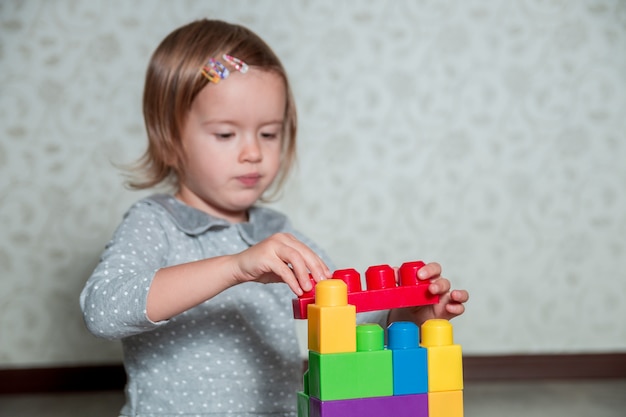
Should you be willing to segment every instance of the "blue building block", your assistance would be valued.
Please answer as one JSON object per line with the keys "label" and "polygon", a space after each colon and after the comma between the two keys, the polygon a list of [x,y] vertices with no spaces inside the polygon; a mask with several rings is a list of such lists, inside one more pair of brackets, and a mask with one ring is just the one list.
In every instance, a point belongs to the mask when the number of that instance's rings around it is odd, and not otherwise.
{"label": "blue building block", "polygon": [[388,328],[388,349],[392,350],[393,366],[393,395],[400,395],[426,393],[428,392],[428,372],[427,349],[419,346],[419,330],[417,325],[411,322],[394,322]]}

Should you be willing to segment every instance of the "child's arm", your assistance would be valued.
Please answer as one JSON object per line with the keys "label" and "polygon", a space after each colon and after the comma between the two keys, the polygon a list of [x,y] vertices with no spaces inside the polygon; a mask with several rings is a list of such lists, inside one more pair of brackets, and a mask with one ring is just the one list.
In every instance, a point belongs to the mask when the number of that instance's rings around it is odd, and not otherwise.
{"label": "child's arm", "polygon": [[[303,279],[303,270],[310,269],[317,277],[325,271],[324,263],[312,255],[308,248],[313,242],[294,238],[286,234],[272,236],[238,255],[212,257],[201,261],[202,252],[193,250],[194,246],[171,222],[171,217],[158,206],[142,201],[131,208],[125,215],[102,254],[100,261],[81,291],[80,304],[87,327],[94,335],[109,339],[120,339],[156,329],[175,314],[186,310],[212,297],[227,288],[240,282],[255,280],[259,282],[288,282],[291,288],[306,287],[310,282],[309,278]],[[293,272],[285,263],[293,264]],[[262,275],[258,271],[272,271]],[[171,264],[181,264],[177,268]]]}
{"label": "child's arm", "polygon": [[437,263],[430,263],[418,270],[418,278],[424,280],[429,279],[433,280],[429,287],[429,291],[434,295],[439,295],[440,299],[439,304],[398,309],[391,310],[388,319],[389,323],[397,321],[411,321],[419,325],[429,319],[436,318],[440,318],[449,320],[463,313],[465,309],[463,304],[469,300],[469,293],[465,290],[456,290],[450,291],[451,285],[449,280],[441,276],[441,266]]}
{"label": "child's arm", "polygon": [[297,296],[311,289],[309,272],[318,280],[330,278],[331,272],[318,255],[303,243],[290,234],[278,233],[238,254],[223,256],[162,268],[155,275],[148,293],[147,304],[147,316],[154,322],[165,320],[183,312],[213,297],[230,287],[245,282],[254,281],[263,283],[286,282]]}

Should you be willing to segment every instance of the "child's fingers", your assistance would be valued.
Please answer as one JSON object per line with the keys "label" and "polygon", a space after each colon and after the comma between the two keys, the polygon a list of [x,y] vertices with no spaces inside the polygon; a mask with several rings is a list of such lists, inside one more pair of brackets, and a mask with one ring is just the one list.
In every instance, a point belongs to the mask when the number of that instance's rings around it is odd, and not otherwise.
{"label": "child's fingers", "polygon": [[446,304],[446,311],[450,314],[454,316],[457,316],[463,314],[465,310],[465,306],[461,303],[451,302],[453,303],[450,303]]}
{"label": "child's fingers", "polygon": [[441,265],[435,262],[431,262],[420,268],[417,273],[419,279],[423,280],[435,278],[441,275],[442,270]]}
{"label": "child's fingers", "polygon": [[305,291],[310,291],[312,287],[310,276],[317,282],[331,277],[332,276],[330,271],[323,261],[313,252],[307,247],[303,245],[303,247],[296,249],[298,252],[297,262],[290,262],[296,278],[300,284],[300,287]]}
{"label": "child's fingers", "polygon": [[464,303],[468,301],[469,299],[469,295],[468,291],[464,290],[455,290],[451,292],[451,299],[456,302],[459,303]]}
{"label": "child's fingers", "polygon": [[286,234],[279,237],[284,245],[279,247],[277,254],[284,263],[291,266],[288,273],[282,268],[281,278],[293,289],[298,288],[294,291],[297,295],[301,295],[302,290],[309,291],[313,288],[309,277],[309,273],[313,276],[316,281],[330,277],[330,272],[328,268],[320,258],[311,249],[291,235]]}
{"label": "child's fingers", "polygon": [[273,269],[275,274],[279,277],[281,281],[287,284],[294,293],[298,296],[302,295],[304,291],[307,291],[311,289],[311,284],[312,283],[308,282],[309,289],[297,278],[299,274],[294,268],[292,264],[292,268],[285,262],[278,262],[276,266]]}
{"label": "child's fingers", "polygon": [[442,277],[436,279],[430,284],[429,289],[430,293],[436,295],[440,295],[448,293],[450,291],[451,285],[450,281],[447,279]]}
{"label": "child's fingers", "polygon": [[467,291],[463,290],[456,290],[448,292],[444,296],[443,304],[445,307],[445,314],[442,318],[451,319],[464,313],[465,309],[464,303],[469,299],[469,295]]}

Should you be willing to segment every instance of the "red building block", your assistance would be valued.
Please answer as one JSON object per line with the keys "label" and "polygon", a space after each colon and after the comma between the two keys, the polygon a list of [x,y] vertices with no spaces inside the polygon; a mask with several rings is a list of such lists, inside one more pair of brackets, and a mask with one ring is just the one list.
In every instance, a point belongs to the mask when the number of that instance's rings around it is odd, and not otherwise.
{"label": "red building block", "polygon": [[[362,312],[435,304],[439,301],[439,296],[428,293],[429,280],[418,280],[417,271],[426,264],[420,261],[404,263],[398,270],[398,280],[396,285],[396,275],[393,269],[388,265],[379,265],[368,268],[365,275],[367,289],[363,291],[359,273],[353,269],[336,270],[333,274],[333,279],[342,279],[348,286],[348,304],[355,305],[357,313]],[[315,287],[312,290],[293,300],[294,319],[307,319],[307,306],[313,303],[315,298]],[[315,285],[313,278],[311,282]]]}

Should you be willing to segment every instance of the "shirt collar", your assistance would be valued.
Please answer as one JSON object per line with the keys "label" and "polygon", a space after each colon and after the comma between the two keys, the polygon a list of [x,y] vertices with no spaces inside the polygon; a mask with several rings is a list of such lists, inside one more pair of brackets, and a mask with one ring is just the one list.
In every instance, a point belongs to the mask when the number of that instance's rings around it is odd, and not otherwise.
{"label": "shirt collar", "polygon": [[187,205],[173,196],[165,194],[155,194],[146,199],[149,203],[156,204],[165,209],[178,229],[191,236],[198,236],[210,230],[224,229],[230,227],[235,227],[244,241],[250,245],[255,244],[276,233],[284,231],[288,222],[286,216],[272,209],[254,206],[249,209],[249,221],[247,222],[233,224],[224,219],[213,216]]}

